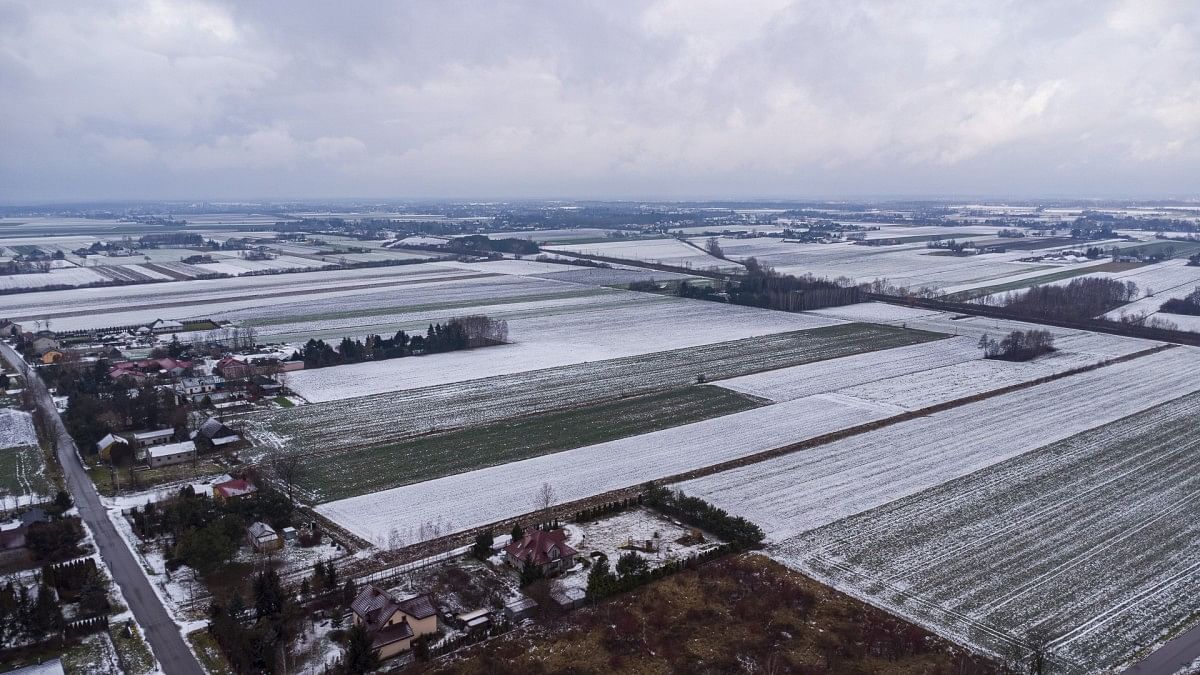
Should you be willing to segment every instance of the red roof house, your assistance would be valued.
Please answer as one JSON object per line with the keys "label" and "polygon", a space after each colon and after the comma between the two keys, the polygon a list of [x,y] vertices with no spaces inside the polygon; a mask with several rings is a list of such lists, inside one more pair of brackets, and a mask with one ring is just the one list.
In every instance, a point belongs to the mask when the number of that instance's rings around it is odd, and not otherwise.
{"label": "red roof house", "polygon": [[523,571],[530,565],[539,568],[544,576],[550,576],[565,571],[571,567],[576,550],[566,544],[567,532],[562,528],[554,530],[534,530],[528,533],[521,539],[512,543],[505,547],[506,560],[517,569]]}

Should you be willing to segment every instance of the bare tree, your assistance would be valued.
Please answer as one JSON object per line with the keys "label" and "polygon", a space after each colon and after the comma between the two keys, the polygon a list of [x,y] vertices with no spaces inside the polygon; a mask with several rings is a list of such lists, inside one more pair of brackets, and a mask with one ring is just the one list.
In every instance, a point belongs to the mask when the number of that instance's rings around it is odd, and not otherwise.
{"label": "bare tree", "polygon": [[287,452],[282,450],[275,450],[266,457],[264,464],[273,479],[284,486],[289,500],[294,501],[294,488],[297,483],[307,476],[308,472],[307,468],[302,462],[298,453]]}
{"label": "bare tree", "polygon": [[554,489],[548,482],[544,482],[542,485],[538,494],[538,503],[543,510],[551,508],[555,504],[556,496]]}

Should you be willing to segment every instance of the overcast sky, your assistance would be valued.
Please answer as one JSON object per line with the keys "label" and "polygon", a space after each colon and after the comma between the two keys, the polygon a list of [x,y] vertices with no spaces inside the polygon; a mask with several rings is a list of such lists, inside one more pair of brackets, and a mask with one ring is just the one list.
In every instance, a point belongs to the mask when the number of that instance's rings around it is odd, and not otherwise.
{"label": "overcast sky", "polygon": [[489,2],[61,2],[0,0],[0,200],[143,198],[533,197],[722,198],[894,195],[1095,196],[1195,196],[1200,193],[1200,1],[928,2],[815,1]]}

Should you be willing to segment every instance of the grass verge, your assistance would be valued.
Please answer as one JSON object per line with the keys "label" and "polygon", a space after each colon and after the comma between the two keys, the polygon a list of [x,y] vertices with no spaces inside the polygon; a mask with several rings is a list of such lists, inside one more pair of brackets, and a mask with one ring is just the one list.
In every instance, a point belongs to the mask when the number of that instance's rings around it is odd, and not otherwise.
{"label": "grass verge", "polygon": [[233,675],[233,671],[215,641],[205,628],[189,633],[186,637],[201,664],[209,675]]}

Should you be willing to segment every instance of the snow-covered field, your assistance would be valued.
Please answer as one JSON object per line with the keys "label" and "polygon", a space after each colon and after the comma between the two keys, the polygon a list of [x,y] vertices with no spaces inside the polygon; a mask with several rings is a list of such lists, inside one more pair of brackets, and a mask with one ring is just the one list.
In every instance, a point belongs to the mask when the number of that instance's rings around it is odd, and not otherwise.
{"label": "snow-covered field", "polygon": [[772,555],[824,581],[962,641],[998,651],[1038,630],[1050,638],[1050,654],[1065,664],[1054,672],[1081,673],[1116,672],[1147,645],[1152,645],[1193,618],[1200,589],[1200,474],[1193,470],[1200,459],[1200,440],[1193,423],[1200,414],[1200,395],[1192,395],[1045,446],[991,467],[772,546]]}
{"label": "snow-covered field", "polygon": [[26,446],[38,446],[38,439],[30,413],[9,408],[0,407],[0,449],[14,448]]}
{"label": "snow-covered field", "polygon": [[183,281],[142,285],[27,293],[5,297],[6,316],[15,320],[51,318],[55,330],[69,330],[149,322],[157,318],[184,318],[204,316],[217,312],[256,307],[272,308],[289,298],[353,297],[399,285],[465,275],[462,271],[433,265],[417,264],[409,266],[315,272],[223,279]]}
{"label": "snow-covered field", "polygon": [[544,482],[552,483],[558,502],[570,501],[785,445],[886,416],[882,411],[858,408],[841,401],[810,397],[623,439],[473,471],[320,505],[317,511],[366,540],[387,547],[391,530],[399,523],[441,522],[443,534],[539,510],[538,493]]}
{"label": "snow-covered field", "polygon": [[959,337],[921,344],[827,360],[768,371],[721,381],[717,384],[728,389],[778,402],[829,392],[859,384],[863,384],[981,358],[975,340]]}
{"label": "snow-covered field", "polygon": [[733,270],[742,269],[739,265],[709,255],[700,249],[678,240],[672,238],[663,239],[620,241],[550,246],[545,248],[550,251],[561,251],[661,264],[700,270]]}
{"label": "snow-covered field", "polygon": [[779,312],[708,302],[698,302],[641,294],[630,294],[638,296],[639,302],[616,308],[601,306],[597,310],[509,320],[510,345],[438,355],[434,358],[410,358],[301,371],[289,375],[289,386],[308,401],[329,401],[593,361],[598,361],[841,323],[817,316]]}
{"label": "snow-covered field", "polygon": [[0,275],[0,289],[32,289],[55,285],[65,285],[76,286],[99,282],[108,281],[107,277],[91,269],[76,267],[63,267],[53,269],[45,273],[38,273],[7,275]]}
{"label": "snow-covered field", "polygon": [[[867,246],[848,243],[823,244],[786,242],[781,239],[763,238],[746,239],[720,238],[719,243],[727,256],[741,260],[751,257],[782,272],[796,275],[811,274],[821,277],[848,278],[860,283],[866,283],[885,278],[894,285],[915,288],[926,287],[951,292],[956,292],[1007,281],[1029,278],[1053,272],[1064,267],[1049,264],[1016,262],[1031,255],[1029,250],[961,257],[935,254],[924,242],[891,246]],[[952,232],[943,232],[947,239],[954,238]],[[1103,263],[1093,261],[1082,265]]]}
{"label": "snow-covered field", "polygon": [[1200,349],[1179,347],[897,424],[818,447],[683,483],[682,488],[761,525],[775,542],[913,494],[1043,446],[1200,389],[1192,371]]}
{"label": "snow-covered field", "polygon": [[248,419],[249,430],[260,446],[325,454],[342,449],[357,449],[427,432],[496,422],[510,418],[689,385],[702,373],[707,381],[823,359],[847,360],[836,357],[906,344],[919,336],[870,324],[850,324],[812,330],[785,333],[622,358],[591,362],[386,393],[347,401],[340,400],[261,411]]}

